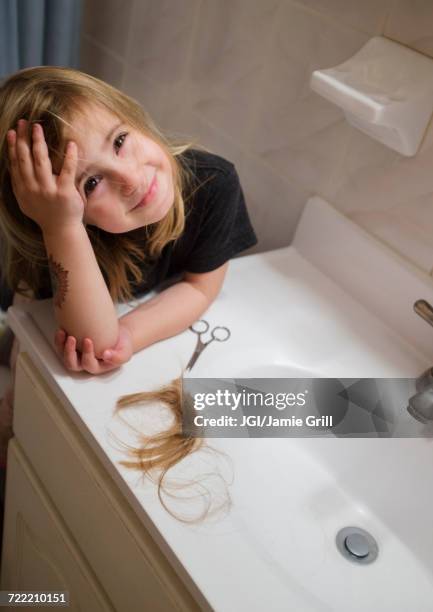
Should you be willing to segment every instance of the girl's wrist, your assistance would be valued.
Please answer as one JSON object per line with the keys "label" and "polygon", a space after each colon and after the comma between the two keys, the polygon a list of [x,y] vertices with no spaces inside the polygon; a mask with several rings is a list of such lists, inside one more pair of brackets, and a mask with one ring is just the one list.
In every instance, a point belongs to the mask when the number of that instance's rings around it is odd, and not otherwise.
{"label": "girl's wrist", "polygon": [[128,315],[125,315],[121,318],[119,318],[119,327],[123,327],[123,328],[130,337],[133,353],[137,352],[137,347],[135,346],[134,337],[134,328],[133,324],[131,324],[129,320],[124,318]]}
{"label": "girl's wrist", "polygon": [[84,230],[87,235],[84,224],[81,221],[76,223],[62,225],[58,225],[55,227],[48,227],[48,226],[41,228],[42,234],[44,239],[48,238],[49,239],[67,238],[67,236],[72,235],[76,235]]}

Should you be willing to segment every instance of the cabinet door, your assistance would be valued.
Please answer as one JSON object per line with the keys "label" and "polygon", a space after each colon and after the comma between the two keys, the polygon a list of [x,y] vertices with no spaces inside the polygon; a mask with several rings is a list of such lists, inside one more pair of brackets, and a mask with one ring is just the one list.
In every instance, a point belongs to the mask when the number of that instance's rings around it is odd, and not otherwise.
{"label": "cabinet door", "polygon": [[70,611],[113,611],[113,608],[83,556],[76,545],[57,511],[47,496],[38,478],[34,472],[15,438],[9,441],[3,549],[1,575],[1,590],[50,591],[69,591]]}

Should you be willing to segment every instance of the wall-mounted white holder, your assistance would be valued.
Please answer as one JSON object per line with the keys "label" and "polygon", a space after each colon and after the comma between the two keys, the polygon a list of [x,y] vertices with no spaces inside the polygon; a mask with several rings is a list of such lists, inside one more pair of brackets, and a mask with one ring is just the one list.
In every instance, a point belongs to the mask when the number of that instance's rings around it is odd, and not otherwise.
{"label": "wall-mounted white holder", "polygon": [[349,123],[358,128],[373,138],[404,155],[413,156],[417,151],[433,110],[433,59],[388,39],[379,36],[371,39],[352,58],[333,68],[314,71],[311,78],[311,88],[324,97],[342,108]]}

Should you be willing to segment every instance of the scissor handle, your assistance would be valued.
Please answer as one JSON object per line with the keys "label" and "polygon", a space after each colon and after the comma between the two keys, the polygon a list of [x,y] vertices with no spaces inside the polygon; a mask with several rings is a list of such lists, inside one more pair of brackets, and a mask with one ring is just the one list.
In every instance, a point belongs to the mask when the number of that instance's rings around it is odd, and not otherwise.
{"label": "scissor handle", "polygon": [[[209,323],[204,320],[200,320],[195,322],[188,328],[192,331],[198,334],[201,334],[207,332],[209,328]],[[202,329],[199,328],[201,327]]]}
{"label": "scissor handle", "polygon": [[[213,339],[221,342],[224,341],[228,340],[231,334],[230,330],[226,327],[222,326],[217,326],[215,327],[214,327],[211,334]],[[218,331],[218,330],[222,330],[222,335],[220,332],[219,336],[214,333]]]}

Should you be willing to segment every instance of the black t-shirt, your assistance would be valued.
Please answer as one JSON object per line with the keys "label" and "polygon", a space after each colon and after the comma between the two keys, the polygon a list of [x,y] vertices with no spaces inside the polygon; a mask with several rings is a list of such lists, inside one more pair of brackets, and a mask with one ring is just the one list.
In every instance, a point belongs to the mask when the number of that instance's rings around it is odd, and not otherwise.
{"label": "black t-shirt", "polygon": [[217,155],[202,151],[190,149],[183,154],[183,158],[191,169],[194,176],[193,184],[189,186],[194,196],[185,199],[185,226],[184,231],[177,241],[172,241],[165,246],[157,262],[150,268],[144,269],[146,280],[134,291],[134,295],[150,290],[165,280],[182,272],[203,273],[214,270],[239,253],[257,244],[257,238],[250,221],[243,193],[235,167],[231,162]]}
{"label": "black t-shirt", "polygon": [[[148,292],[164,281],[184,272],[203,273],[214,270],[239,253],[255,245],[258,241],[250,221],[243,193],[235,167],[231,162],[218,155],[194,149],[190,149],[182,154],[183,161],[192,169],[193,178],[190,188],[193,195],[189,197],[185,196],[185,229],[178,239],[167,244],[156,261],[150,265],[143,266],[144,280],[139,286],[132,289],[135,296]],[[5,311],[12,302],[12,296],[0,290],[0,305]],[[41,288],[35,298],[44,299],[52,297],[51,286]]]}

